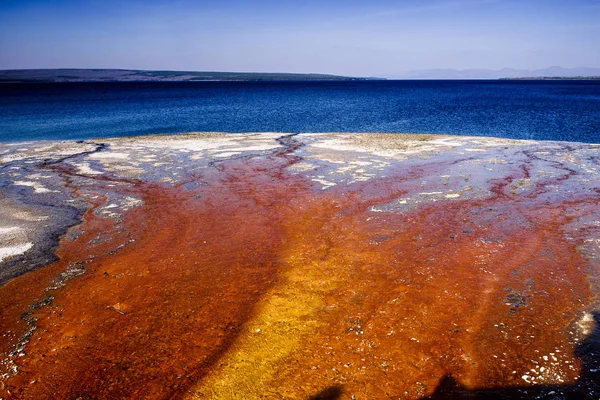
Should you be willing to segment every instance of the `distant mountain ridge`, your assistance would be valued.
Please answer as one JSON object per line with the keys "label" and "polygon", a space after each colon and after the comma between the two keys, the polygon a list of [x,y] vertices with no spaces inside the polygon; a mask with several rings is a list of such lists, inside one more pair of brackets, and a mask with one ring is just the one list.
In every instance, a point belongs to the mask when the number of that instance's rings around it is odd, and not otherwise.
{"label": "distant mountain ridge", "polygon": [[[385,78],[371,77],[353,77],[327,74],[301,73],[267,73],[245,72],[191,71],[112,69],[67,69],[22,69],[0,70],[0,83],[87,82],[187,82],[210,81],[350,81],[385,80]],[[410,71],[403,74],[387,76],[391,79],[455,80],[480,79],[600,79],[600,68],[590,68],[586,67],[568,68],[555,66],[547,68],[532,70],[523,69],[505,68],[497,70],[483,69],[427,69]]]}
{"label": "distant mountain ridge", "polygon": [[558,77],[565,78],[588,77],[600,77],[600,68],[579,67],[577,68],[566,68],[555,66],[547,68],[532,70],[523,69],[505,68],[497,70],[481,69],[467,69],[463,70],[449,69],[436,69],[418,70],[410,71],[404,74],[394,77],[397,79],[484,79],[523,78],[549,78]]}
{"label": "distant mountain ridge", "polygon": [[214,72],[196,71],[159,71],[116,69],[22,69],[18,70],[0,70],[0,83],[6,82],[19,83],[53,82],[178,82],[213,81],[332,81],[365,80],[371,78],[360,78],[323,74],[277,73]]}

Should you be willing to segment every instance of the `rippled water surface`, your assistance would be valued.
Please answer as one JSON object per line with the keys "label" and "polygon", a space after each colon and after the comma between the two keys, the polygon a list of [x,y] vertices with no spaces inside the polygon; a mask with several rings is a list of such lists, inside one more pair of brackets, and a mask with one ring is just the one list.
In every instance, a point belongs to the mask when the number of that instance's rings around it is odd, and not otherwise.
{"label": "rippled water surface", "polygon": [[0,141],[44,139],[73,139],[197,131],[247,132],[252,131],[309,132],[343,131],[348,132],[397,132],[448,133],[460,135],[495,136],[520,139],[561,140],[600,143],[600,81],[363,81],[359,82],[210,82],[184,83],[92,83],[0,85]]}

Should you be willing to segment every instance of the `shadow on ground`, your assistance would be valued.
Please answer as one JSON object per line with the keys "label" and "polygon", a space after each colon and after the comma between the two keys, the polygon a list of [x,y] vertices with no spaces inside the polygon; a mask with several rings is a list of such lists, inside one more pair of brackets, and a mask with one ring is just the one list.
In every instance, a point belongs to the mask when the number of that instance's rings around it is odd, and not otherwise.
{"label": "shadow on ground", "polygon": [[[600,400],[600,312],[594,312],[593,316],[595,323],[594,331],[575,349],[575,355],[582,360],[582,369],[577,383],[570,385],[544,385],[497,388],[483,388],[470,390],[464,387],[451,376],[444,376],[433,394],[422,399],[425,400],[482,400],[495,399],[499,400],[518,399],[569,399]],[[341,398],[343,391],[342,386],[331,386],[308,398],[308,400],[337,400]]]}
{"label": "shadow on ground", "polygon": [[340,399],[341,395],[342,395],[343,391],[341,386],[332,386],[325,389],[317,394],[312,396],[307,399],[310,400],[336,400]]}
{"label": "shadow on ground", "polygon": [[444,377],[433,394],[424,398],[430,400],[495,399],[585,399],[596,400],[600,399],[600,312],[593,313],[595,324],[593,332],[575,349],[575,355],[582,360],[582,369],[577,383],[570,385],[539,385],[527,387],[485,388],[470,390],[464,387],[451,376]]}

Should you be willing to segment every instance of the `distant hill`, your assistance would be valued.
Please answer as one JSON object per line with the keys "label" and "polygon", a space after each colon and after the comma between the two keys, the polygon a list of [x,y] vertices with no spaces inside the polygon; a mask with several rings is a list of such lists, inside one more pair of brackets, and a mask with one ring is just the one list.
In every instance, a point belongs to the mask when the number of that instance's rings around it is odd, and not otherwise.
{"label": "distant hill", "polygon": [[364,80],[373,78],[359,78],[322,74],[272,73],[209,72],[185,71],[157,71],[110,69],[23,69],[19,70],[0,70],[0,83],[71,82],[150,82],[158,81],[163,82],[225,81],[335,81]]}
{"label": "distant hill", "polygon": [[529,77],[509,78],[501,78],[501,80],[600,80],[600,75],[598,76],[575,76],[571,77],[557,76],[534,77]]}
{"label": "distant hill", "polygon": [[589,68],[585,67],[573,68],[564,68],[555,66],[548,68],[533,70],[506,68],[498,70],[476,69],[454,70],[456,69],[434,69],[410,71],[401,75],[395,76],[396,79],[507,79],[505,78],[514,79],[535,79],[545,78],[566,79],[582,79],[600,76],[600,68]]}

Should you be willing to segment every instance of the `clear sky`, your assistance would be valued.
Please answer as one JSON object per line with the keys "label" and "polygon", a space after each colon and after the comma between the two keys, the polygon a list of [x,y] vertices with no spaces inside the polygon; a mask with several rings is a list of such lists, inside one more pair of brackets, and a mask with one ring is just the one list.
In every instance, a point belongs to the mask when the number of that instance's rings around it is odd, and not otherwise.
{"label": "clear sky", "polygon": [[499,69],[505,67],[533,69],[558,65],[564,67],[600,67],[600,0],[413,0],[403,1],[381,0],[258,0],[254,1],[228,0],[193,1],[189,0],[0,0],[0,69],[25,68],[109,68],[330,73],[360,76],[392,76],[408,70],[437,68],[476,69]]}

